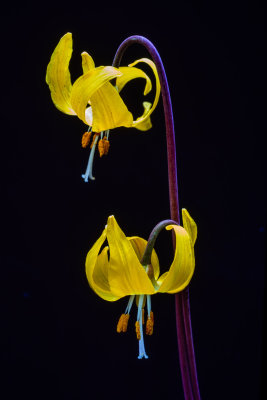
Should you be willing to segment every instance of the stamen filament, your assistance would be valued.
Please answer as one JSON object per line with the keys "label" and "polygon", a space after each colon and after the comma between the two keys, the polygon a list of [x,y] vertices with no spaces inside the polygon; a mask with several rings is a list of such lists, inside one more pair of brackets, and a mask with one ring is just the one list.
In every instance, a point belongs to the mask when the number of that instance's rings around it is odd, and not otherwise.
{"label": "stamen filament", "polygon": [[125,314],[129,314],[132,307],[133,302],[135,297],[135,295],[131,295],[128,302],[127,306],[125,310]]}
{"label": "stamen filament", "polygon": [[147,295],[147,311],[148,317],[150,315],[151,309],[151,296],[149,295]]}

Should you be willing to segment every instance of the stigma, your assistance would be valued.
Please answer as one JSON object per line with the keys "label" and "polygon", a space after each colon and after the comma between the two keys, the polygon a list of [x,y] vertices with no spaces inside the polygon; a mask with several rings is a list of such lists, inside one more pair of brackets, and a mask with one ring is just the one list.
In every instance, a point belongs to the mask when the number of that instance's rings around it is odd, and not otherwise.
{"label": "stigma", "polygon": [[85,182],[88,182],[88,179],[93,180],[95,180],[95,177],[93,175],[93,164],[95,152],[98,143],[98,149],[100,157],[104,156],[102,155],[107,155],[109,150],[110,144],[108,139],[109,137],[109,130],[99,133],[94,133],[93,137],[91,142],[92,132],[92,127],[89,126],[88,131],[83,134],[81,142],[82,147],[85,148],[89,145],[91,140],[89,157],[85,174],[82,174],[82,178],[83,178]]}
{"label": "stigma", "polygon": [[[153,313],[151,310],[151,295],[136,295],[137,312],[137,316],[135,324],[135,328],[136,336],[138,341],[139,349],[138,359],[148,358],[145,348],[144,339],[144,324],[145,326],[145,331],[146,335],[153,335],[154,319]],[[131,310],[135,295],[131,295],[128,302],[125,312],[121,315],[117,324],[117,332],[119,333],[127,331],[130,314],[130,310]],[[147,315],[146,326],[145,324],[145,305],[147,305]]]}

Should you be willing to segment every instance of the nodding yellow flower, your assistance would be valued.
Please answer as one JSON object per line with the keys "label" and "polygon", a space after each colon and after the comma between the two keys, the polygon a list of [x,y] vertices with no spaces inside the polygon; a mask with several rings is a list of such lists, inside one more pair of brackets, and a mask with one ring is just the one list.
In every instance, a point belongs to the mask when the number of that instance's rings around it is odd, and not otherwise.
{"label": "nodding yellow flower", "polygon": [[[135,326],[137,338],[139,342],[139,358],[147,358],[143,338],[144,312],[145,304],[147,308],[147,318],[145,332],[149,335],[153,334],[154,316],[151,307],[151,296],[157,293],[176,293],[184,289],[189,283],[192,277],[195,265],[194,246],[197,234],[197,226],[187,211],[183,208],[182,213],[184,227],[177,225],[168,225],[165,229],[174,231],[176,242],[174,258],[168,271],[160,275],[159,261],[155,250],[151,251],[151,265],[142,265],[141,261],[147,244],[146,240],[136,236],[126,237],[113,216],[109,217],[106,227],[99,238],[87,254],[86,263],[86,273],[89,284],[96,294],[106,301],[115,301],[126,296],[130,296],[125,312],[121,316],[117,325],[117,332],[126,332],[131,310],[135,296],[138,310]],[[109,245],[103,246],[106,239]]]}
{"label": "nodding yellow flower", "polygon": [[[145,131],[152,127],[150,116],[158,103],[160,92],[160,83],[155,65],[150,59],[144,58],[135,61],[127,67],[115,68],[111,66],[102,66],[96,67],[92,58],[87,52],[81,53],[83,74],[72,84],[69,69],[69,64],[72,53],[72,33],[67,33],[61,38],[52,55],[47,68],[46,81],[50,88],[52,100],[57,108],[65,114],[78,116],[84,123],[88,125],[88,132],[93,132],[96,134],[92,144],[87,170],[83,176],[84,180],[93,179],[92,170],[93,159],[96,146],[99,138],[105,140],[105,150],[102,150],[103,146],[100,146],[102,154],[107,154],[109,146],[109,130],[118,127],[134,127],[140,130]],[[150,66],[155,76],[156,87],[154,103],[143,102],[144,111],[142,116],[134,120],[132,114],[128,109],[121,97],[119,93],[127,83],[133,79],[140,78],[144,78],[146,82],[144,93],[146,95],[152,90],[152,84],[150,79],[146,73],[140,69],[134,66],[139,63],[144,63]],[[87,132],[82,140],[82,146],[86,147],[89,143]],[[115,80],[115,87],[110,81]]]}

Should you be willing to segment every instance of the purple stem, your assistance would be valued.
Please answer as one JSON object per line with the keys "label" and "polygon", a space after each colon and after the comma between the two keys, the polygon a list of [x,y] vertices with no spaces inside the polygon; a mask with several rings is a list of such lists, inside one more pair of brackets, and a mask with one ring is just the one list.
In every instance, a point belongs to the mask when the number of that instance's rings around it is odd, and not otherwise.
{"label": "purple stem", "polygon": [[[160,56],[156,48],[149,40],[144,37],[135,35],[128,38],[121,43],[115,55],[113,62],[113,66],[118,68],[120,64],[124,51],[131,45],[136,43],[144,46],[150,54],[156,66],[158,72],[161,88],[165,116],[166,134],[167,147],[168,169],[169,189],[170,211],[171,219],[180,224],[179,206],[178,199],[177,168],[176,163],[176,156],[175,135],[173,118],[172,107],[169,89],[164,67]],[[175,295],[176,321],[179,358],[183,385],[185,400],[200,400],[200,396],[197,375],[193,342],[191,325],[189,295],[189,290],[187,287],[185,290]]]}

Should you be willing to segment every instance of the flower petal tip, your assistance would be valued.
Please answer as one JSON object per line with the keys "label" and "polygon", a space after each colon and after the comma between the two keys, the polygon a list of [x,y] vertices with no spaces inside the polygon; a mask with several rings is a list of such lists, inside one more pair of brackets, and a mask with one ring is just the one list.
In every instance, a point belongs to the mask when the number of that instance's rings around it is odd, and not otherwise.
{"label": "flower petal tip", "polygon": [[175,225],[168,225],[164,228],[167,230],[172,230],[173,229]]}

